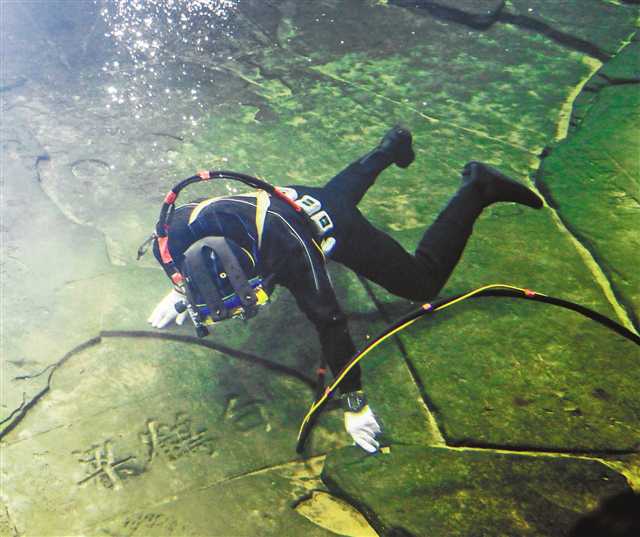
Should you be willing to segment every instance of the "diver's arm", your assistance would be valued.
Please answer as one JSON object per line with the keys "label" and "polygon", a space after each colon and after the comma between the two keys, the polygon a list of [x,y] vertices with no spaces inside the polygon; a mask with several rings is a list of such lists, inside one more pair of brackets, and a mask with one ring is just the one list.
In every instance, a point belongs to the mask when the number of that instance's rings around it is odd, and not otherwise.
{"label": "diver's arm", "polygon": [[[315,326],[320,342],[322,354],[335,377],[354,355],[356,350],[350,335],[346,317],[340,307],[327,275],[322,276],[325,269],[321,266],[321,271],[317,272],[319,282],[311,281],[308,271],[301,277],[283,283],[293,294],[300,309]],[[357,364],[342,381],[340,387],[342,393],[361,390],[361,377],[360,368]]]}
{"label": "diver's arm", "polygon": [[[326,275],[326,280],[318,287],[309,281],[294,281],[286,285],[294,295],[300,308],[313,323],[318,333],[323,354],[335,377],[356,352],[348,330],[347,320],[339,305],[330,281]],[[380,446],[375,436],[382,431],[374,414],[367,403],[361,384],[361,373],[360,366],[356,364],[340,383],[344,413],[344,426],[356,444],[369,453],[375,453]]]}

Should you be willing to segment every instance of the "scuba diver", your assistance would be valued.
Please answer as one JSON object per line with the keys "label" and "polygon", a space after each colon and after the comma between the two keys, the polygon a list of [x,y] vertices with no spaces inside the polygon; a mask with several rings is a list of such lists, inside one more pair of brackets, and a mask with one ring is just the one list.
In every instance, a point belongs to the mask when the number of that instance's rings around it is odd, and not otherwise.
{"label": "scuba diver", "polygon": [[[175,187],[167,196],[171,225],[164,223],[163,212],[154,237],[154,254],[176,286],[155,308],[148,320],[155,328],[162,328],[174,321],[181,325],[188,312],[199,335],[206,335],[208,326],[232,317],[249,318],[256,314],[277,285],[285,286],[294,296],[298,306],[317,329],[323,356],[336,376],[356,350],[349,333],[346,317],[337,300],[326,266],[327,258],[338,262],[397,296],[414,301],[427,301],[435,297],[447,281],[462,254],[476,220],[487,206],[497,202],[516,202],[539,210],[544,203],[537,194],[484,163],[471,161],[462,169],[462,184],[421,238],[413,255],[387,234],[373,226],[356,207],[380,173],[392,164],[406,169],[415,159],[410,130],[396,126],[387,132],[375,148],[345,168],[321,188],[293,186],[254,193],[220,197],[173,207],[176,195]],[[345,428],[357,445],[372,454],[379,448],[378,435],[381,429],[362,389],[360,369],[357,365],[343,379],[340,389]],[[225,174],[230,172],[199,172],[202,179],[209,179],[209,173]]]}

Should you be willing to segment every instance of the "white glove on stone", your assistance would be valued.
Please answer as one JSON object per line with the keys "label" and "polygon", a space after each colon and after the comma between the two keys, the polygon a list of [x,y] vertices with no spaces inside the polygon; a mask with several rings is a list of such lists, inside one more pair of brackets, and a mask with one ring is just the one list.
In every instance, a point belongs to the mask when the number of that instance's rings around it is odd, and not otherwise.
{"label": "white glove on stone", "polygon": [[379,447],[379,443],[375,438],[376,434],[381,433],[381,428],[369,406],[367,405],[358,412],[344,411],[344,420],[345,428],[352,437],[355,443],[367,452],[372,453],[376,452]]}
{"label": "white glove on stone", "polygon": [[186,317],[187,313],[186,311],[179,314],[174,307],[179,302],[185,299],[183,295],[174,289],[167,295],[163,299],[155,308],[149,317],[148,322],[155,328],[164,328],[175,319],[176,324],[182,325]]}

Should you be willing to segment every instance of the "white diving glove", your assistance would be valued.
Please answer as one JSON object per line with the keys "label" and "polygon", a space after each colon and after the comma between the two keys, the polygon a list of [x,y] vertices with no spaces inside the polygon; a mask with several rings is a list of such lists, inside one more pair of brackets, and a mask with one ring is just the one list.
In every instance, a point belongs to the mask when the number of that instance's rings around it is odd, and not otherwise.
{"label": "white diving glove", "polygon": [[183,295],[174,289],[167,295],[163,299],[155,308],[147,320],[154,328],[163,328],[165,327],[174,320],[178,325],[182,325],[188,313],[185,311],[179,314],[174,307],[177,303],[184,300],[184,295]]}
{"label": "white diving glove", "polygon": [[342,401],[344,409],[344,420],[345,428],[352,437],[356,444],[369,453],[375,453],[379,447],[379,442],[374,437],[381,432],[381,428],[366,401],[363,391],[345,393],[342,397]]}

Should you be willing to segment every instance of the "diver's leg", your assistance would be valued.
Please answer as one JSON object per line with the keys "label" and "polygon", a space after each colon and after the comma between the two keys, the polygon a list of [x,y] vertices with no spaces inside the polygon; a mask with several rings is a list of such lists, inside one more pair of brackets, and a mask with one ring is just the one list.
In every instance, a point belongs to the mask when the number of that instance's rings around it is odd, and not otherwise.
{"label": "diver's leg", "polygon": [[377,147],[344,169],[325,185],[324,190],[329,194],[340,198],[355,206],[360,202],[366,192],[374,183],[378,175],[385,169],[393,163],[403,168],[408,167],[415,157],[412,147],[412,137],[409,130],[400,126],[396,126],[387,132]]}
{"label": "diver's leg", "polygon": [[460,258],[473,229],[473,224],[484,208],[496,202],[511,201],[539,209],[543,202],[534,192],[510,179],[494,169],[478,162],[471,162],[463,169],[463,184],[427,230],[420,241],[413,256],[391,237],[374,227],[357,211],[351,227],[352,235],[340,244],[333,257],[358,273],[384,287],[393,294],[412,300],[428,300],[436,296],[448,279]]}

